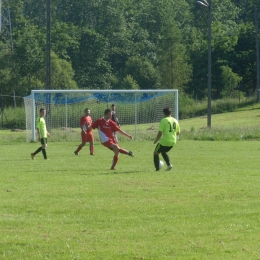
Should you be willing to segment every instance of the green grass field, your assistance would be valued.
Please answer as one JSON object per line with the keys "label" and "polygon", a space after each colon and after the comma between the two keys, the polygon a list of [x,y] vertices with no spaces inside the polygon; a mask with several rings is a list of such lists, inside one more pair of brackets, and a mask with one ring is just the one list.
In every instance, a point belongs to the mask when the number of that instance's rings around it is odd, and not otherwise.
{"label": "green grass field", "polygon": [[[29,154],[38,148],[40,144],[21,142],[23,133],[10,133],[6,131],[0,131],[0,254],[0,259],[112,259],[206,259],[260,259],[260,246],[259,231],[260,227],[259,186],[259,163],[260,147],[258,141],[198,141],[181,139],[169,154],[174,167],[171,172],[166,172],[165,168],[158,172],[154,171],[152,153],[155,145],[147,141],[139,142],[135,141],[121,143],[122,147],[134,151],[135,157],[121,155],[116,171],[109,171],[113,153],[96,142],[94,157],[89,155],[87,146],[83,149],[78,157],[72,154],[79,142],[50,142],[47,150],[48,160],[43,160],[41,153],[32,161]],[[200,128],[198,120],[181,122],[182,129]],[[212,122],[218,122],[214,115]],[[256,120],[257,114],[252,120]]]}

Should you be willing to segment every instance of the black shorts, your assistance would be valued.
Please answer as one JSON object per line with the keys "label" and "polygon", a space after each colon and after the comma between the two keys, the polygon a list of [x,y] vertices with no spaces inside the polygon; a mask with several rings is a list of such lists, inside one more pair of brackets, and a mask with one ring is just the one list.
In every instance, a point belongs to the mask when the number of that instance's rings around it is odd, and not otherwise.
{"label": "black shorts", "polygon": [[163,146],[159,143],[158,143],[155,148],[155,151],[158,153],[165,153],[169,152],[172,148],[174,146]]}
{"label": "black shorts", "polygon": [[47,138],[41,138],[41,143],[42,145],[47,144]]}

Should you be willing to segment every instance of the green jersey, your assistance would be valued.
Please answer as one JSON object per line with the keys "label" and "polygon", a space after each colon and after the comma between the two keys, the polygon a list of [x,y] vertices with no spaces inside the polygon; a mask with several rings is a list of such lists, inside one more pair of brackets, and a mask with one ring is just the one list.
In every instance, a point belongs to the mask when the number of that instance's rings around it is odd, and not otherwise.
{"label": "green jersey", "polygon": [[37,120],[37,128],[39,128],[40,132],[41,139],[42,138],[47,138],[47,132],[45,120],[43,117],[38,117]]}
{"label": "green jersey", "polygon": [[162,136],[160,140],[159,141],[160,144],[164,146],[174,146],[172,145],[176,144],[176,133],[181,131],[180,130],[180,129],[178,121],[174,118],[170,116],[171,117],[166,117],[161,120],[159,126],[159,131],[162,132]]}

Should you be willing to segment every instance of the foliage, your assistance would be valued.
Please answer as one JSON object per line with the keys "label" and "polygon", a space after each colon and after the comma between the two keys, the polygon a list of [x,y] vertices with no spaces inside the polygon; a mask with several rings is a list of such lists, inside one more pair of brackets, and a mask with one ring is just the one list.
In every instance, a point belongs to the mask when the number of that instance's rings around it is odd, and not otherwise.
{"label": "foliage", "polygon": [[220,69],[222,70],[221,77],[222,88],[221,95],[223,97],[235,97],[236,95],[235,88],[236,90],[238,86],[242,79],[242,78],[232,71],[232,69],[226,66],[221,66]]}
{"label": "foliage", "polygon": [[[197,100],[204,100],[207,95],[207,78],[208,10],[191,0],[183,0],[175,2],[168,0],[142,1],[130,0],[106,1],[86,0],[52,0],[51,5],[51,51],[52,55],[51,88],[122,89],[123,85],[130,88],[151,89],[177,89]],[[247,96],[255,92],[256,80],[256,65],[254,15],[254,7],[259,4],[254,0],[245,1],[222,0],[213,0],[212,5],[212,98],[215,100],[237,95],[236,90],[243,96]],[[11,0],[3,2],[3,11],[9,8],[11,16],[13,51],[10,47],[10,28],[4,27],[1,33],[0,42],[0,71],[1,95],[9,95],[15,91],[17,95],[24,96],[29,94],[32,89],[45,89],[46,75],[46,0]]]}
{"label": "foliage", "polygon": [[136,89],[139,89],[139,85],[138,84],[133,78],[131,75],[127,75],[123,80],[121,84],[121,88],[124,89],[129,90],[134,89],[132,90]]}

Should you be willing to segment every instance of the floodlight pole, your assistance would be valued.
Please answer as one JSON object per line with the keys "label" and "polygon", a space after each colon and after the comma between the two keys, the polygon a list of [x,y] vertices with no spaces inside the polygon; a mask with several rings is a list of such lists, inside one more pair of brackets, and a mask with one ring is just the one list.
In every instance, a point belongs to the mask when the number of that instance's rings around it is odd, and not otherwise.
{"label": "floodlight pole", "polygon": [[203,6],[208,8],[208,80],[207,84],[208,86],[208,97],[207,116],[207,127],[210,128],[211,128],[211,78],[212,60],[212,44],[211,46],[212,40],[212,1],[210,0],[208,0],[208,2],[205,0],[201,0],[203,1],[197,1],[197,3]]}
{"label": "floodlight pole", "polygon": [[255,25],[256,37],[256,53],[257,69],[257,83],[256,90],[257,102],[259,102],[260,100],[259,100],[260,98],[259,96],[260,92],[259,94],[260,88],[260,69],[259,52],[259,39],[258,32],[259,34],[258,27],[258,17],[257,6],[254,6]]}
{"label": "floodlight pole", "polygon": [[50,14],[50,1],[52,0],[46,0],[46,84],[45,89],[51,89],[51,69],[50,71],[51,64],[50,59],[51,61],[51,38],[50,33],[51,29]]}

